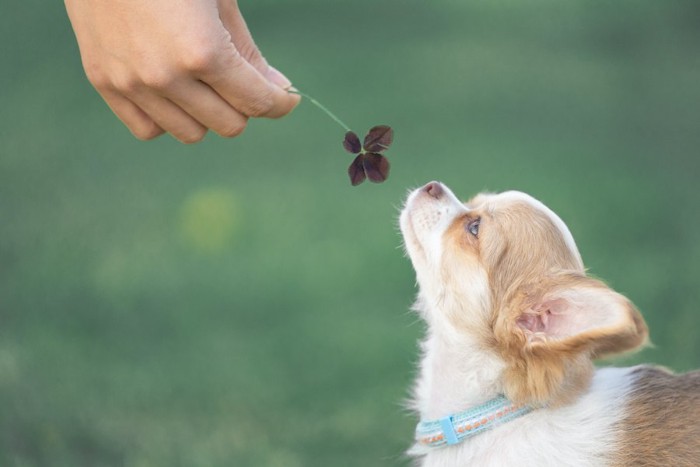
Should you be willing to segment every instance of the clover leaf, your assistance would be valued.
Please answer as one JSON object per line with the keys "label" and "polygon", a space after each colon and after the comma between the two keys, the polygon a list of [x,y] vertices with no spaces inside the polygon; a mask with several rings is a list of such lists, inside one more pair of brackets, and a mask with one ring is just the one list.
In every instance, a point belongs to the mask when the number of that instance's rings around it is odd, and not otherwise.
{"label": "clover leaf", "polygon": [[390,167],[388,159],[381,153],[387,149],[393,141],[393,129],[387,125],[380,125],[371,127],[361,144],[358,135],[354,132],[337,117],[324,106],[312,97],[294,88],[287,90],[306,98],[317,107],[323,111],[347,131],[342,144],[345,150],[356,156],[348,168],[348,174],[352,185],[357,186],[367,179],[375,183],[383,182],[388,178]]}
{"label": "clover leaf", "polygon": [[386,125],[381,125],[371,128],[365,137],[361,148],[359,138],[353,131],[348,131],[343,142],[343,146],[348,152],[358,155],[350,165],[348,169],[348,174],[352,185],[357,186],[368,178],[371,182],[378,183],[383,182],[388,178],[390,166],[388,159],[380,153],[388,148],[391,144],[393,140],[393,129]]}

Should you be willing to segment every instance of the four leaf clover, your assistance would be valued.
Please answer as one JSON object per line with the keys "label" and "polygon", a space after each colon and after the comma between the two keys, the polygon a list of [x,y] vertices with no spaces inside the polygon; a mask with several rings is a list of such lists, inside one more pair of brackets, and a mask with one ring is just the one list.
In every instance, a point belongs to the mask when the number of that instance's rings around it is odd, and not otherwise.
{"label": "four leaf clover", "polygon": [[386,125],[373,126],[366,135],[362,144],[357,134],[352,131],[348,131],[345,136],[343,143],[343,147],[352,154],[357,154],[357,156],[350,165],[348,169],[348,174],[352,185],[357,186],[367,178],[372,182],[379,183],[384,181],[388,178],[390,166],[388,159],[380,153],[387,149],[391,144],[393,140],[393,129]]}
{"label": "four leaf clover", "polygon": [[358,136],[340,119],[317,100],[293,87],[289,87],[288,92],[302,96],[308,100],[346,130],[343,146],[347,151],[357,156],[348,168],[348,172],[352,186],[357,186],[367,178],[371,181],[377,183],[383,182],[388,178],[390,165],[385,156],[380,154],[390,146],[393,140],[393,129],[385,124],[372,127],[366,135],[362,144]]}

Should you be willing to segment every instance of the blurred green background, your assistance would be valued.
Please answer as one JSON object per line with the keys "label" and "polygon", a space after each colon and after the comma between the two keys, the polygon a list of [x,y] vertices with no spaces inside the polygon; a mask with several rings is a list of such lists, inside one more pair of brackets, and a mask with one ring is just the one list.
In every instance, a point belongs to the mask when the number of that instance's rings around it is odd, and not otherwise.
{"label": "blurred green background", "polygon": [[403,407],[413,377],[422,325],[409,309],[415,291],[413,272],[401,249],[395,221],[406,190],[435,178],[444,181],[465,198],[481,190],[522,189],[545,201],[569,223],[590,271],[633,299],[648,320],[656,347],[616,364],[652,361],[681,371],[700,365],[700,246],[700,161],[700,7],[697,1],[562,1],[241,0],[241,6],[258,43],[270,62],[290,76],[298,87],[320,99],[359,132],[381,122],[394,126],[397,137],[388,154],[394,169],[386,184],[350,187],[345,171],[352,158],[341,149],[342,129],[306,102],[289,117],[278,121],[252,121],[243,137],[228,141],[210,134],[201,145],[183,146],[166,136],[149,143],[135,141],[87,83],[62,3],[30,0],[6,7],[0,21],[0,466],[404,466],[415,420]]}

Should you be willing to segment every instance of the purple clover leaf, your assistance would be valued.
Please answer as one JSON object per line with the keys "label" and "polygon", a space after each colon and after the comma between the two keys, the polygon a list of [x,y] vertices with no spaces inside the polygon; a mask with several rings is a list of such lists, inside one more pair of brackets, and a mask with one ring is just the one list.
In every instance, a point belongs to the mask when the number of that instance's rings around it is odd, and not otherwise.
{"label": "purple clover leaf", "polygon": [[380,153],[389,147],[393,140],[393,132],[392,128],[386,125],[381,125],[371,128],[365,137],[362,146],[358,136],[353,131],[348,131],[343,142],[343,146],[348,152],[358,155],[350,165],[348,169],[348,174],[352,185],[357,186],[368,178],[371,182],[380,183],[384,181],[388,178],[390,167],[388,159]]}
{"label": "purple clover leaf", "polygon": [[393,140],[393,129],[385,124],[371,127],[361,144],[358,135],[354,132],[334,114],[314,98],[294,88],[290,87],[288,91],[306,98],[347,131],[343,143],[343,149],[356,156],[347,171],[352,185],[357,186],[367,179],[375,183],[383,182],[388,178],[390,167],[388,159],[381,153],[389,147]]}

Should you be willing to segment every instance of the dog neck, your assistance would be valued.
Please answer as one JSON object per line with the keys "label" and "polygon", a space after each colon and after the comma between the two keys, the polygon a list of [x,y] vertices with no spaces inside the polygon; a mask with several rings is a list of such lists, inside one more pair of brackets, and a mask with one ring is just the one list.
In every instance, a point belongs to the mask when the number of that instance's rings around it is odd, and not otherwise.
{"label": "dog neck", "polygon": [[497,396],[503,391],[500,380],[504,365],[503,361],[485,345],[479,337],[458,329],[449,320],[429,318],[445,311],[435,307],[425,311],[428,328],[427,336],[421,345],[423,353],[418,381],[415,390],[415,407],[419,412],[421,419],[435,419],[473,407]]}

